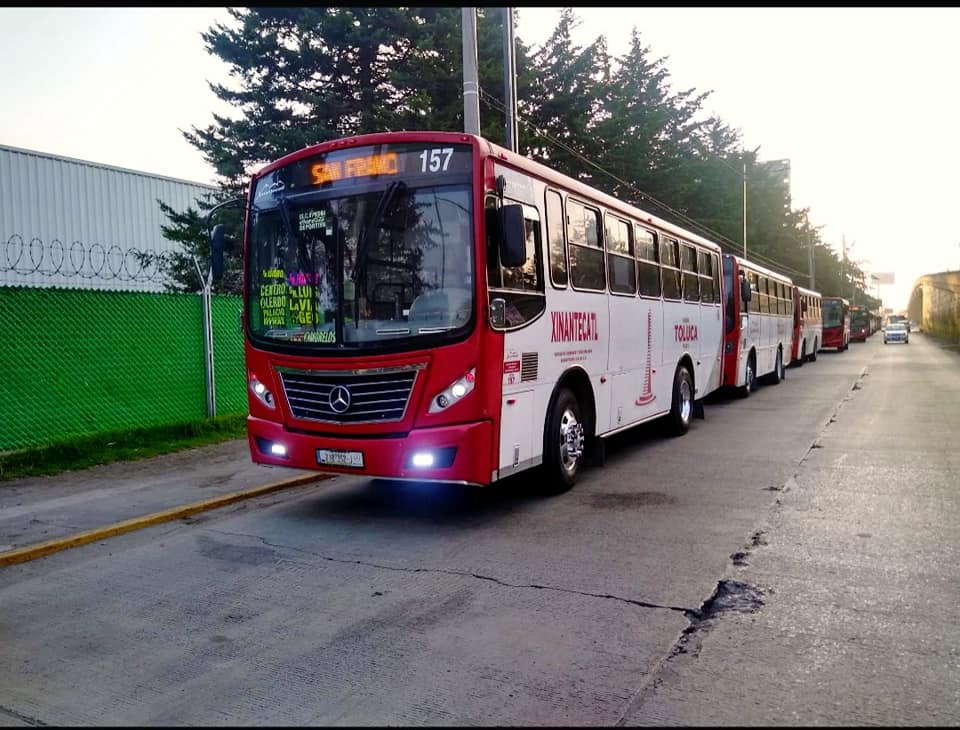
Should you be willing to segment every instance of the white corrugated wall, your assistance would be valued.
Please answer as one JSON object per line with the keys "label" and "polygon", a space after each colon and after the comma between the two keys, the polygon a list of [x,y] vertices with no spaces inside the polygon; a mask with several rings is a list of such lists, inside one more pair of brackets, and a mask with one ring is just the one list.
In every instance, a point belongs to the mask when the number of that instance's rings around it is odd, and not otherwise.
{"label": "white corrugated wall", "polygon": [[18,148],[0,145],[0,286],[31,286],[144,291],[164,291],[162,277],[152,270],[143,270],[133,252],[138,251],[161,253],[180,249],[179,245],[164,238],[160,226],[170,223],[157,204],[157,198],[181,213],[189,207],[199,211],[197,200],[217,189],[212,186]]}

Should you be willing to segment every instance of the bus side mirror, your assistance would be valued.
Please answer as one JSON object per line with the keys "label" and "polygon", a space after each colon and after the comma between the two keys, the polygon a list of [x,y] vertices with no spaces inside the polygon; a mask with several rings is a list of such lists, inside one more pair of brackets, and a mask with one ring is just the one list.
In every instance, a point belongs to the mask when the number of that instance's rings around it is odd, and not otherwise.
{"label": "bus side mirror", "polygon": [[750,285],[747,279],[740,279],[740,292],[742,301],[746,304],[750,302],[752,298],[752,293]]}
{"label": "bus side mirror", "polygon": [[501,225],[500,256],[501,265],[505,267],[513,267],[522,266],[526,261],[526,233],[522,206],[517,204],[511,204],[500,207]]}
{"label": "bus side mirror", "polygon": [[213,279],[218,281],[223,278],[224,268],[224,257],[226,245],[224,230],[224,224],[220,223],[215,226],[211,234],[210,246],[211,256],[211,267]]}

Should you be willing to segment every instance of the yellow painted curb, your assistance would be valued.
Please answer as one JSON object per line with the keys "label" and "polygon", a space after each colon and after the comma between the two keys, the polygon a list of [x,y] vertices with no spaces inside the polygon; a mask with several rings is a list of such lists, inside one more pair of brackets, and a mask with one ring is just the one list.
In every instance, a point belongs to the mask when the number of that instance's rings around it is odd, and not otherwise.
{"label": "yellow painted curb", "polygon": [[228,494],[202,501],[134,518],[103,527],[72,535],[5,552],[0,552],[0,568],[36,559],[65,549],[75,547],[142,528],[181,518],[192,514],[218,508],[239,501],[263,495],[283,489],[332,478],[333,474],[322,474],[318,473],[294,478],[284,481]]}

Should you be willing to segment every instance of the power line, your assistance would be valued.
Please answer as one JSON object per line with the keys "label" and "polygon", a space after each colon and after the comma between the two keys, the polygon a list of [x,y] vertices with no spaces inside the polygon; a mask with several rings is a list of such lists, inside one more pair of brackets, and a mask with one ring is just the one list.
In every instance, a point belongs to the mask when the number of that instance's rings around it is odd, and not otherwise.
{"label": "power line", "polygon": [[[737,254],[740,249],[740,244],[718,232],[702,224],[641,190],[634,184],[620,178],[545,132],[534,124],[518,115],[518,121],[530,128],[542,137],[583,162],[595,168],[605,175],[638,193],[642,199],[648,200],[675,215],[692,227],[708,233],[718,239],[717,243],[722,246],[726,243],[730,253]],[[751,258],[757,261],[766,263],[772,267],[796,274],[800,277],[808,277],[808,272],[802,272],[784,264],[757,253],[752,253]],[[480,87],[480,98],[492,107],[501,112],[506,112],[506,108],[498,99]],[[801,243],[795,238],[796,243]]]}

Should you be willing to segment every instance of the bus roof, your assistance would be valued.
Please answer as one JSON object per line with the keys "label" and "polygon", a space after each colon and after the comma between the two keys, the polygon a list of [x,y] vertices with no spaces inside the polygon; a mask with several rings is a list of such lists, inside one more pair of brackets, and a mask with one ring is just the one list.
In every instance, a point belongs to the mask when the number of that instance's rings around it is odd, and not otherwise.
{"label": "bus roof", "polygon": [[482,137],[459,132],[421,131],[398,131],[366,134],[332,140],[305,147],[269,163],[254,174],[256,178],[308,156],[356,146],[411,142],[424,142],[472,144],[484,156],[492,157],[543,181],[599,203],[611,210],[652,225],[671,234],[721,253],[722,249],[718,243],[671,223],[640,208],[616,198],[536,161],[502,147]]}
{"label": "bus roof", "polygon": [[736,260],[741,267],[749,269],[762,274],[766,276],[775,278],[792,285],[793,281],[790,277],[762,266],[756,263],[735,254],[726,254],[724,255]]}

